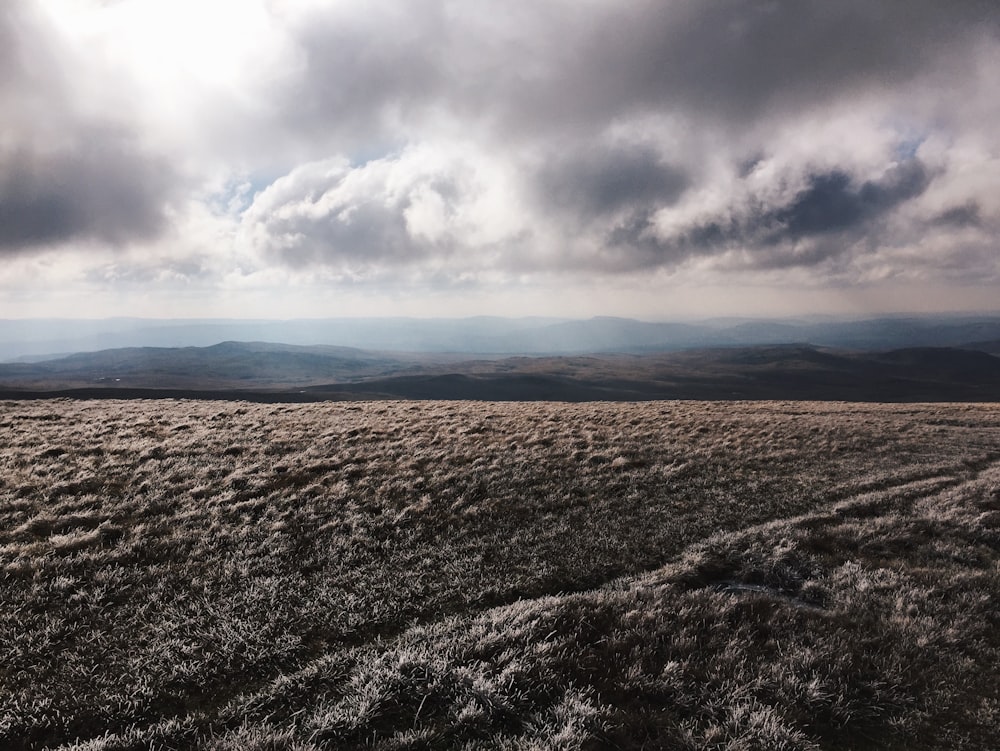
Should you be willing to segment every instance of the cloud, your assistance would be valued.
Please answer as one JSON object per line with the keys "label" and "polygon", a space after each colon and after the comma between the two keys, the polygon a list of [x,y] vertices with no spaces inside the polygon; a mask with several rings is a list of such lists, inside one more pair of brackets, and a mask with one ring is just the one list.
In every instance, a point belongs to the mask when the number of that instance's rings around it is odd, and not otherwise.
{"label": "cloud", "polygon": [[442,12],[437,3],[421,2],[402,4],[375,0],[362,13],[348,4],[337,3],[322,6],[287,20],[298,53],[295,75],[278,82],[283,87],[275,92],[281,106],[278,110],[292,128],[300,129],[312,138],[322,137],[318,131],[335,134],[341,142],[353,139],[368,142],[384,133],[381,128],[406,128],[405,119],[413,109],[433,107],[445,93],[448,75],[444,60],[447,25],[440,23]]}
{"label": "cloud", "polygon": [[484,155],[464,153],[459,149],[427,145],[353,166],[344,156],[299,166],[255,196],[253,203],[242,215],[241,237],[266,259],[297,268],[317,266],[336,270],[348,278],[397,274],[400,269],[422,267],[425,274],[452,264],[455,274],[491,266],[498,250],[525,231],[513,193],[505,183],[505,172]]}
{"label": "cloud", "polygon": [[542,167],[537,178],[540,199],[555,209],[570,211],[576,220],[604,217],[624,209],[644,210],[669,204],[677,199],[690,182],[683,169],[666,163],[661,155],[650,145],[610,145],[586,143],[582,148],[557,153]]}
{"label": "cloud", "polygon": [[931,221],[934,225],[949,227],[980,227],[982,222],[979,205],[975,201],[971,201],[963,205],[950,208],[933,217]]}
{"label": "cloud", "polygon": [[58,149],[45,149],[29,144],[12,150],[0,151],[0,252],[14,252],[84,240],[95,240],[116,246],[157,237],[166,224],[166,201],[172,190],[170,168],[161,161],[146,156],[123,136],[110,129],[79,133],[80,142]]}
{"label": "cloud", "polygon": [[711,3],[683,0],[670,3],[649,2],[631,5],[627,11],[607,13],[581,40],[578,57],[581,66],[575,69],[564,96],[605,112],[641,108],[694,110],[743,128],[750,119],[770,120],[810,106],[822,106],[843,95],[855,97],[867,91],[890,91],[931,73],[962,50],[955,46],[996,31],[1000,13],[994,3],[973,1],[943,4],[929,0],[898,6],[891,3],[850,0],[831,4],[822,0],[748,0],[732,3]]}
{"label": "cloud", "polygon": [[867,181],[857,186],[853,185],[850,175],[840,171],[810,176],[808,187],[798,195],[792,204],[759,220],[765,225],[778,225],[767,237],[767,242],[776,243],[786,239],[794,240],[815,235],[851,231],[876,220],[902,202],[920,195],[928,186],[930,178],[924,165],[915,159],[889,168],[886,175],[876,181]]}
{"label": "cloud", "polygon": [[[681,267],[692,259],[714,255],[727,264],[739,250],[741,267],[820,264],[856,253],[858,237],[894,244],[892,216],[905,204],[913,204],[942,173],[898,151],[936,128],[933,117],[955,109],[946,88],[974,86],[981,47],[995,51],[1000,10],[989,2],[915,2],[902,11],[888,3],[758,0],[721,4],[699,2],[548,4],[515,2],[489,14],[477,3],[450,5],[426,0],[404,6],[377,1],[362,15],[343,4],[311,6],[284,19],[300,64],[278,92],[284,118],[276,126],[371,167],[419,145],[458,139],[474,142],[481,153],[501,153],[516,176],[511,183],[528,196],[515,249],[491,247],[490,263],[506,264],[512,273],[542,269],[604,273]],[[427,184],[392,196],[356,169],[341,187],[323,194],[342,202],[318,219],[315,207],[287,205],[269,221],[262,201],[252,215],[282,252],[271,256],[298,265],[349,261],[353,268],[393,263],[477,268],[482,251],[453,220],[465,198]],[[419,213],[442,230],[421,236],[413,230]],[[823,120],[840,123],[838,133],[814,135]],[[778,170],[772,181],[762,180],[758,161]]]}
{"label": "cloud", "polygon": [[21,258],[53,252],[96,259],[93,246],[110,247],[88,279],[100,279],[112,256],[115,279],[212,279],[310,278],[318,284],[490,285],[499,280],[564,287],[618,285],[658,278],[747,282],[763,277],[824,285],[944,273],[976,282],[1000,274],[993,238],[1000,227],[1000,133],[1000,4],[987,0],[889,2],[864,0],[681,0],[506,2],[291,0],[221,0],[211,13],[192,0],[155,6],[78,0],[16,0],[0,10],[0,104],[5,120],[0,146],[0,253]]}
{"label": "cloud", "polygon": [[29,4],[18,1],[4,7],[0,19],[0,104],[6,121],[0,145],[0,254],[20,253],[39,248],[73,248],[75,243],[94,240],[114,246],[155,238],[166,226],[168,205],[181,181],[166,159],[151,153],[141,144],[140,135],[115,118],[88,111],[87,102],[79,102],[73,84],[75,55],[59,51],[59,38],[41,14],[33,12]]}
{"label": "cloud", "polygon": [[290,34],[301,53],[299,67],[281,94],[289,126],[312,132],[333,128],[340,138],[357,138],[365,132],[389,139],[455,118],[467,127],[489,126],[508,138],[595,131],[612,121],[668,112],[726,129],[743,129],[847,97],[889,93],[947,71],[951,76],[967,68],[969,47],[981,39],[995,38],[1000,20],[1000,10],[989,0],[948,3],[920,0],[902,5],[861,0],[750,0],[709,4],[698,0],[575,3],[514,0],[500,11],[484,1],[452,4],[423,0],[411,3],[371,2],[361,14],[345,4],[319,5],[287,21]]}
{"label": "cloud", "polygon": [[[869,247],[874,238],[891,243],[892,214],[897,207],[924,194],[933,178],[924,164],[915,158],[889,166],[877,179],[858,180],[843,170],[812,172],[799,179],[797,189],[780,192],[766,190],[770,185],[744,187],[744,195],[734,195],[734,201],[742,202],[742,211],[700,219],[687,227],[674,225],[673,230],[656,234],[657,246],[690,256],[742,250],[742,266],[772,268],[784,266],[820,265],[836,257],[848,257],[857,250],[858,239],[865,238]],[[744,180],[754,183],[752,172]]]}

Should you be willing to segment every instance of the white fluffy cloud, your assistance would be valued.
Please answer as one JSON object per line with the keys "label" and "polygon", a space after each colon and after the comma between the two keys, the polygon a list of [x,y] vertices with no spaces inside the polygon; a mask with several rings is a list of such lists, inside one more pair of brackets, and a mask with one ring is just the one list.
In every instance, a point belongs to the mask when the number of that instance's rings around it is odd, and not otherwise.
{"label": "white fluffy cloud", "polygon": [[393,276],[410,271],[432,270],[462,274],[502,264],[530,228],[507,166],[487,155],[452,145],[421,144],[396,154],[353,165],[344,156],[306,163],[279,178],[256,195],[251,206],[242,215],[241,240],[256,251],[261,261],[298,267],[322,266],[348,278]]}

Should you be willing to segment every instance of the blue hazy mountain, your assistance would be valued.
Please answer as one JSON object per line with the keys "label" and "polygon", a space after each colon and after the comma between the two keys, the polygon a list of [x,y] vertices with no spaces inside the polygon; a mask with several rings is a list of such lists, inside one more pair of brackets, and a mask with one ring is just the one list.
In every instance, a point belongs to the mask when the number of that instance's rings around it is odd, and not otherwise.
{"label": "blue hazy mountain", "polygon": [[325,345],[391,352],[514,355],[666,352],[693,348],[755,346],[767,344],[808,343],[818,346],[865,350],[882,350],[915,347],[995,346],[1000,339],[1000,316],[896,316],[860,320],[766,319],[725,319],[696,322],[647,322],[624,318],[598,317],[584,320],[484,317],[453,319],[383,318],[354,318],[278,320],[197,319],[128,319],[84,320],[54,319],[0,320],[0,361],[30,361],[75,353],[138,347],[182,348],[210,346],[224,341],[267,342],[304,346]]}

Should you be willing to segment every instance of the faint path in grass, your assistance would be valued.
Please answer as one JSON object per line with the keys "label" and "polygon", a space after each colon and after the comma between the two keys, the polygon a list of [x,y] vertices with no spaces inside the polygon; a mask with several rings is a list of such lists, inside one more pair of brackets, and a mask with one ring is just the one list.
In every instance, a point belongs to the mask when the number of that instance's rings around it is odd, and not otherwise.
{"label": "faint path in grass", "polygon": [[735,405],[677,403],[629,405],[369,404],[298,406],[68,402],[6,405],[0,424],[9,432],[0,481],[0,550],[9,573],[2,596],[12,604],[0,625],[14,646],[5,684],[20,703],[2,740],[28,738],[36,747],[177,720],[217,722],[222,707],[325,658],[390,643],[413,627],[566,593],[581,593],[656,569],[713,537],[765,522],[788,520],[843,500],[861,514],[881,514],[873,493],[888,499],[909,481],[956,482],[1000,443],[1000,411],[995,407],[775,403]]}
{"label": "faint path in grass", "polygon": [[[677,562],[713,544],[722,544],[731,549],[770,533],[788,534],[806,530],[813,536],[822,536],[824,529],[849,521],[871,519],[892,513],[909,513],[918,502],[929,500],[947,491],[960,491],[992,474],[1000,475],[1000,453],[985,453],[956,463],[903,471],[880,478],[834,487],[825,501],[808,512],[761,522],[737,529],[715,531],[688,542],[669,558],[674,562],[576,588],[563,587],[527,598],[513,596],[478,607],[458,607],[411,619],[403,624],[382,624],[353,634],[334,643],[320,642],[310,645],[309,657],[298,669],[254,683],[235,686],[231,694],[218,696],[193,712],[160,719],[147,725],[133,725],[126,734],[90,739],[95,742],[108,742],[99,748],[132,748],[130,739],[177,736],[190,738],[236,730],[246,719],[248,710],[264,712],[270,700],[289,685],[335,666],[339,655],[368,648],[389,650],[391,643],[415,629],[429,628],[457,617],[472,618],[519,603],[529,607],[532,602],[587,593],[606,588],[614,590],[661,586],[665,576],[675,578]],[[691,580],[691,587],[710,589],[737,597],[761,596],[808,612],[822,612],[824,608],[770,586],[729,579],[727,570],[708,569]],[[82,740],[60,748],[77,751],[99,747]]]}

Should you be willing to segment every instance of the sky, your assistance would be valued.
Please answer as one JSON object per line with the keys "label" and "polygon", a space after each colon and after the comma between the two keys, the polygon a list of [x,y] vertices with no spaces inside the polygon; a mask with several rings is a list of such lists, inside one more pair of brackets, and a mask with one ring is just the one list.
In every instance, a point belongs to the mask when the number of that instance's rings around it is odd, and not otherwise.
{"label": "sky", "polygon": [[715,316],[1000,310],[1000,3],[990,0],[111,0],[4,0],[0,5],[0,318],[122,316],[279,318],[390,315],[626,315],[654,321]]}

